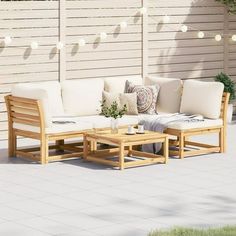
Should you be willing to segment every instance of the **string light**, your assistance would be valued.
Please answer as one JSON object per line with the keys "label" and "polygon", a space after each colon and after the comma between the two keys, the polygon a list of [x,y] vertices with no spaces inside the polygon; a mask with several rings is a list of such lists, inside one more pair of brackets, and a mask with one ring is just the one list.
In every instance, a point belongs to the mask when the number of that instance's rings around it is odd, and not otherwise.
{"label": "string light", "polygon": [[12,38],[10,36],[6,36],[4,39],[4,44],[6,45],[10,45],[12,41]]}
{"label": "string light", "polygon": [[232,35],[232,41],[236,42],[236,35]]}
{"label": "string light", "polygon": [[139,12],[141,15],[145,15],[147,12],[147,8],[145,7],[141,7],[143,8],[140,8]]}
{"label": "string light", "polygon": [[38,42],[35,41],[31,42],[31,46],[30,44],[31,49],[35,50],[36,49],[37,49],[39,45],[38,46]]}
{"label": "string light", "polygon": [[165,23],[169,23],[170,21],[170,16],[166,15],[163,17],[163,22]]}
{"label": "string light", "polygon": [[101,40],[105,40],[107,37],[107,33],[103,32],[100,33],[100,38]]}
{"label": "string light", "polygon": [[84,47],[86,44],[86,43],[85,39],[80,39],[78,43],[78,44],[80,47]]}
{"label": "string light", "polygon": [[202,37],[203,39],[205,35],[204,32],[200,31],[198,33],[198,38],[202,39]]}
{"label": "string light", "polygon": [[184,25],[181,26],[181,31],[183,32],[187,32],[188,30],[188,26]]}
{"label": "string light", "polygon": [[216,34],[218,35],[215,35],[215,40],[218,42],[222,40],[222,36],[220,34]]}
{"label": "string light", "polygon": [[127,22],[125,21],[122,22],[121,21],[119,25],[121,29],[123,29],[127,28]]}
{"label": "string light", "polygon": [[64,44],[60,41],[59,41],[56,46],[56,47],[58,50],[62,50],[64,46]]}
{"label": "string light", "polygon": [[[133,17],[133,15],[132,15],[125,21],[123,21],[112,27],[116,27],[119,26],[121,30],[122,29],[126,29],[128,25],[127,21]],[[181,25],[179,30],[180,30],[185,33],[186,32],[190,29],[189,28],[195,31],[195,30],[199,30],[197,29],[183,24],[182,26],[180,22],[178,23]],[[208,34],[210,35],[218,42],[222,40],[223,36],[225,36],[225,34],[222,35],[220,34],[213,35],[213,34],[209,32]],[[3,41],[5,45],[6,46],[12,43],[12,39],[10,36],[6,36],[3,40]],[[162,16],[162,20],[161,22],[168,24],[170,21],[170,16],[168,15],[164,15]],[[148,9],[149,8],[143,7],[138,9],[138,13],[140,13],[140,15],[143,15],[147,13]],[[83,47],[88,43],[86,42],[88,41],[83,38],[82,38],[78,41],[78,45],[81,47]],[[99,35],[100,40],[105,40],[108,36],[106,32],[101,32]],[[36,49],[39,47],[38,42],[34,41],[30,44],[31,49]],[[59,50],[63,49],[64,45],[60,40],[56,45],[56,48]],[[201,39],[205,37],[205,33],[202,31],[198,31],[197,36],[197,37]],[[232,41],[236,42],[236,34],[235,34],[231,36]],[[154,21],[158,24],[157,20],[152,17],[153,16],[148,16]],[[168,25],[166,26],[170,28],[172,29],[176,29],[175,28]],[[154,6],[152,7],[156,7],[158,6]],[[136,9],[136,13],[137,15],[137,11]],[[227,36],[229,36],[228,33]],[[45,49],[40,49],[43,50]]]}

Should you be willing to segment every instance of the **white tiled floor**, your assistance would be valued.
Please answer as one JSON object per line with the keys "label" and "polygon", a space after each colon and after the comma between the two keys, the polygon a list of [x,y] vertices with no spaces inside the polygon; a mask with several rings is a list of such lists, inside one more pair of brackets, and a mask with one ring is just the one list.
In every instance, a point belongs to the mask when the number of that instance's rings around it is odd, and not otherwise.
{"label": "white tiled floor", "polygon": [[[121,171],[111,169],[107,167],[77,160],[53,163],[44,166],[19,159],[8,159],[5,151],[0,149],[0,235],[7,236],[47,236],[51,235],[64,236],[146,236],[152,229],[176,226],[200,226],[205,227],[232,224],[236,224],[236,125],[230,125],[228,131],[228,154],[214,154],[189,158],[182,160],[171,159],[168,165],[157,165],[128,169]],[[206,140],[210,142],[215,141],[215,137],[210,137]]]}

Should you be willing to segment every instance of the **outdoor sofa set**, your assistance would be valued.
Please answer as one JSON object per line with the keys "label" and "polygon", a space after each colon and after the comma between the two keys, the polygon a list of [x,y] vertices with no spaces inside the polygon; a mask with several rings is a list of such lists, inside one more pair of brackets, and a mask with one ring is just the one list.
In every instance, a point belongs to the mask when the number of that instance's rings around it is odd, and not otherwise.
{"label": "outdoor sofa set", "polygon": [[[178,113],[199,114],[205,118],[202,122],[171,122],[163,133],[168,134],[169,140],[170,154],[182,158],[189,156],[204,154],[212,152],[226,152],[226,117],[229,94],[223,92],[223,84],[215,82],[204,82],[192,80],[183,81],[179,79],[175,79],[155,77],[149,77],[144,79],[136,76],[127,76],[127,77],[85,79],[67,80],[62,82],[54,81],[47,82],[18,84],[13,86],[11,95],[5,97],[8,112],[9,134],[9,157],[13,157],[17,156],[32,159],[44,164],[50,161],[79,157],[83,157],[83,136],[87,133],[98,133],[105,130],[109,130],[111,123],[110,119],[100,115],[101,102],[103,98],[105,90],[107,94],[122,94],[124,93],[127,80],[137,85],[154,86],[158,86],[159,90],[157,101],[155,105],[156,114],[147,114],[125,115],[119,119],[119,127],[135,126],[142,120],[152,120],[162,116]],[[196,135],[209,134],[216,133],[219,138],[219,143],[215,146],[204,143],[197,143],[190,140],[190,137]],[[17,148],[17,137],[19,136],[38,140],[40,144],[39,147],[21,148]],[[89,143],[91,150],[95,150],[96,143]],[[57,154],[49,155],[51,149],[57,149]],[[71,142],[64,142],[68,140]]]}

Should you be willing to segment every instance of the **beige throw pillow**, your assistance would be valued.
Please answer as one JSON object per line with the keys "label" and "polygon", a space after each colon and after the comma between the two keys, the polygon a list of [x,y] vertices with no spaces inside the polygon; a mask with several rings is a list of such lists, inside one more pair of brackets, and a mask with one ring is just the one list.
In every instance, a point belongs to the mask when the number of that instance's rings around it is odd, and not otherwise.
{"label": "beige throw pillow", "polygon": [[111,93],[104,91],[103,92],[103,100],[105,100],[105,106],[109,107],[113,104],[112,103],[116,101],[118,104],[118,106],[120,106],[119,93]]}
{"label": "beige throw pillow", "polygon": [[126,114],[129,115],[138,115],[137,100],[137,93],[123,93],[125,94],[120,94],[119,99],[120,97],[120,105],[123,106],[126,104],[127,108],[127,110]]}
{"label": "beige throw pillow", "polygon": [[127,109],[126,115],[138,115],[137,102],[137,94],[135,93],[109,93],[105,91],[103,91],[103,100],[105,100],[105,105],[107,106],[111,106],[111,104],[115,101],[117,102],[119,107],[121,107],[125,105],[126,103]]}

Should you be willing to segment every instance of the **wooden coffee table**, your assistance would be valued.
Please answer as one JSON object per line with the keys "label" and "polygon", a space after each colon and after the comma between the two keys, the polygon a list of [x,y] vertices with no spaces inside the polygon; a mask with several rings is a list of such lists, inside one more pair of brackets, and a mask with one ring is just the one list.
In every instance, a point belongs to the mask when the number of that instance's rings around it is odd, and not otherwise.
{"label": "wooden coffee table", "polygon": [[[122,170],[129,167],[139,166],[157,163],[167,163],[168,159],[168,135],[156,132],[147,131],[143,134],[127,135],[126,133],[127,129],[120,129],[118,134],[111,134],[110,130],[95,132],[88,133],[84,134],[84,159],[87,160],[120,168]],[[158,155],[135,150],[132,149],[133,146],[145,144],[156,143],[158,142],[163,143],[163,155]],[[97,150],[97,143],[111,145],[108,149]]]}

